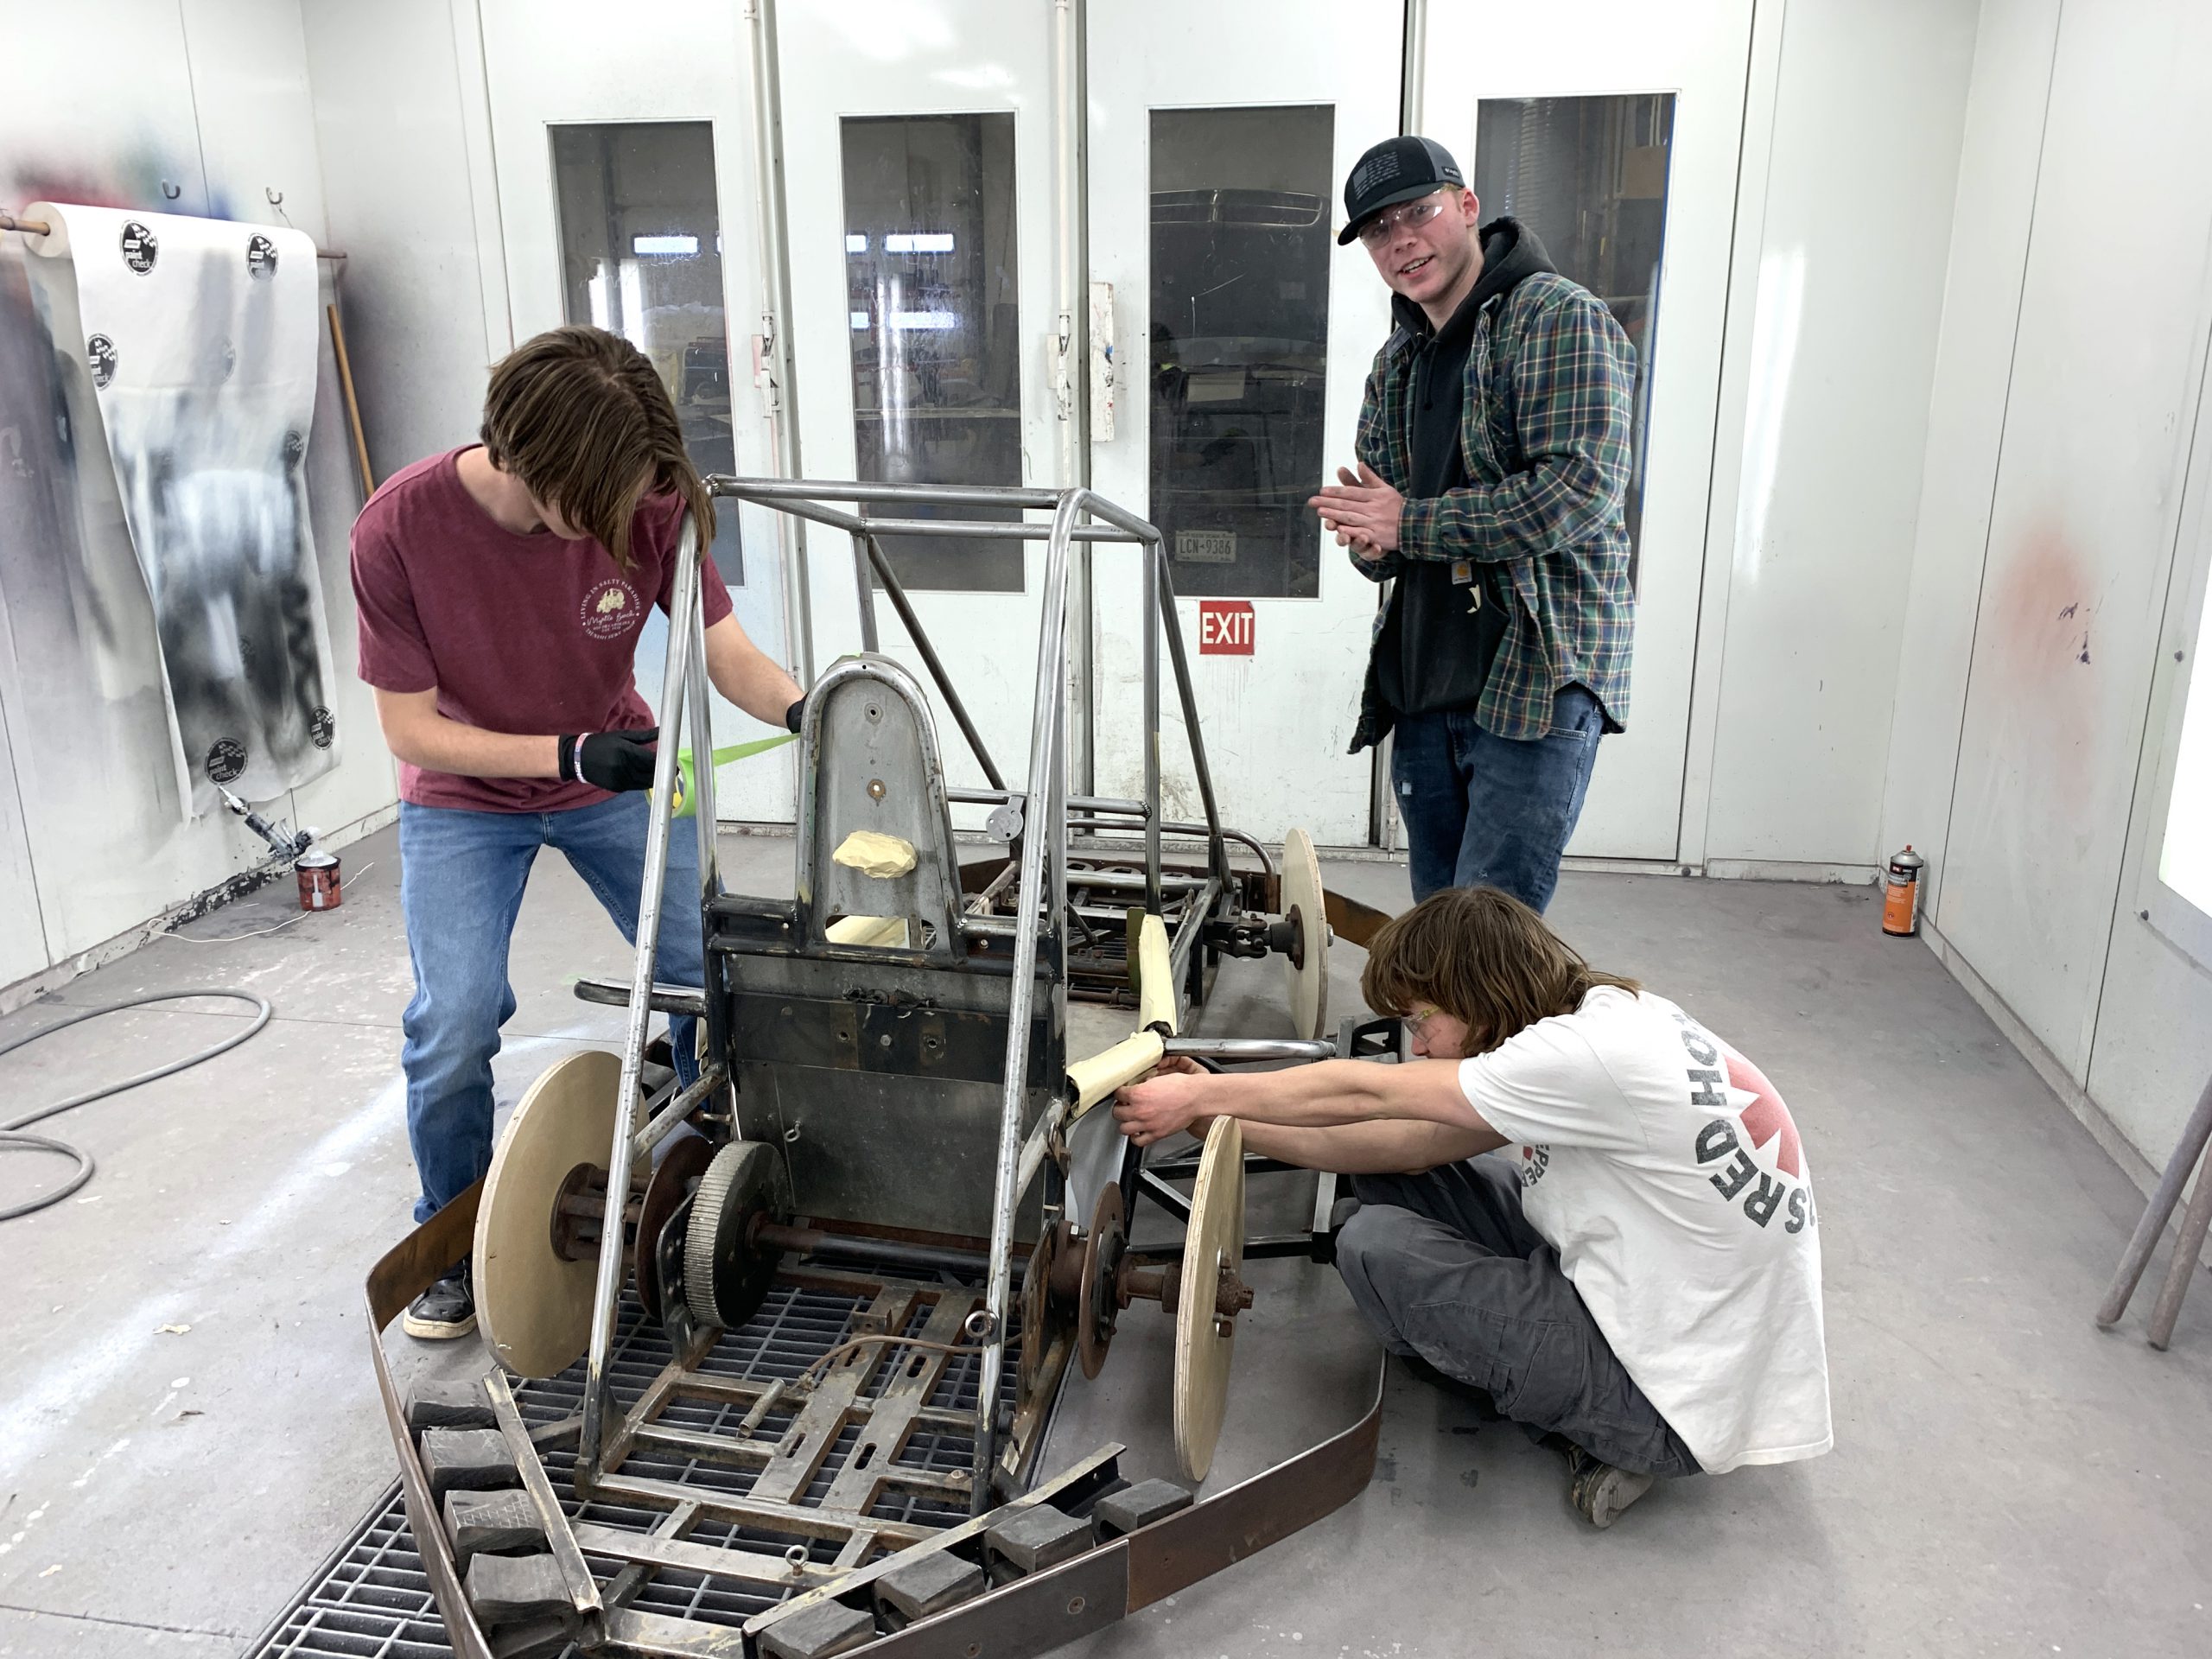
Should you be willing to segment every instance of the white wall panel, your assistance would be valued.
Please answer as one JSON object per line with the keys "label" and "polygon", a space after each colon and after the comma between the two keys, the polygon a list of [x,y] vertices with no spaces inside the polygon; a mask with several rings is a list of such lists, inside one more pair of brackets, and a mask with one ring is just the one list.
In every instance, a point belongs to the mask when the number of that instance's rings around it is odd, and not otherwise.
{"label": "white wall panel", "polygon": [[1791,0],[1785,15],[1756,289],[1731,302],[1755,304],[1753,381],[1731,576],[1706,844],[1707,857],[1866,865],[1878,856],[1878,810],[1942,295],[1940,274],[1947,247],[1974,38],[1976,0]]}
{"label": "white wall panel", "polygon": [[480,300],[482,276],[454,18],[448,0],[385,0],[368,8],[343,0],[302,0],[301,8],[327,200],[330,245],[348,253],[340,303],[373,470],[378,480],[427,454],[474,440],[489,364],[508,342],[488,338]]}
{"label": "white wall panel", "polygon": [[2119,885],[2088,1078],[2089,1094],[2152,1166],[2161,1166],[2212,1069],[2212,957],[2203,943],[2212,931],[2200,911],[2177,926],[2176,912],[2193,908],[2159,881],[2158,874],[2185,707],[2194,701],[2202,719],[2204,678],[2212,675],[2198,636],[2208,591],[2212,589],[2212,383],[2200,389],[2182,524],[2154,653],[2152,683],[2126,863]]}
{"label": "white wall panel", "polygon": [[2193,410],[2203,363],[2212,178],[2196,162],[2212,149],[2212,10],[2176,0],[2162,5],[2067,9],[2063,16],[1975,642],[1939,925],[2077,1081],[2084,1078],[2136,773]]}
{"label": "white wall panel", "polygon": [[0,709],[0,987],[42,970],[51,961],[31,863],[30,847],[3,708]]}
{"label": "white wall panel", "polygon": [[2060,0],[1985,0],[1980,13],[1958,180],[1941,337],[1931,398],[1911,575],[1903,619],[1895,706],[1878,851],[1884,855],[1910,842],[1929,860],[1922,901],[1932,913],[1940,893],[1967,689],[2060,12]]}

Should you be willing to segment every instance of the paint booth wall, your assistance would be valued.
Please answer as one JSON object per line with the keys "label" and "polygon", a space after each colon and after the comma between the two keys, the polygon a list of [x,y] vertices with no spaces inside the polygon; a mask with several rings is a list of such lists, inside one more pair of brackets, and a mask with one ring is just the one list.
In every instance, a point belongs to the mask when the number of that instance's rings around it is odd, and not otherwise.
{"label": "paint booth wall", "polygon": [[[150,601],[89,607],[83,599],[87,561],[130,559],[129,550],[83,545],[62,432],[53,344],[32,306],[21,236],[0,236],[0,987],[111,941],[263,861],[267,849],[227,814],[180,823],[148,779],[168,743]],[[99,65],[99,76],[16,74],[0,108],[0,203],[14,207],[41,198],[293,226],[329,246],[299,10],[291,0],[92,0],[64,7],[4,0],[0,25],[13,64]],[[361,499],[326,327],[307,462],[311,518],[333,649],[339,766],[262,810],[341,840],[391,809],[397,784],[366,691],[353,676],[353,614],[346,566],[347,530]]]}
{"label": "paint booth wall", "polygon": [[[1724,399],[1740,395],[1741,453],[1716,448],[1683,857],[1717,873],[1759,874],[1773,865],[1863,870],[1883,856],[1879,819],[1925,441],[1978,8],[1976,0],[1795,0],[1759,9],[1737,215]],[[1696,767],[1711,767],[1701,824]],[[1710,749],[1695,741],[1703,721],[1710,721]]]}
{"label": "paint booth wall", "polygon": [[2194,0],[2062,8],[2057,0],[1985,0],[1977,41],[1882,821],[1884,845],[1912,842],[1930,858],[1928,909],[1939,947],[2022,1036],[2050,1079],[2098,1128],[2159,1166],[2212,1066],[2212,973],[2156,912],[2168,782],[2196,639],[2208,551],[2204,496],[2212,481],[2212,421],[2204,420],[2206,336],[2212,325],[2212,178],[2198,160],[2212,149],[2212,13]]}

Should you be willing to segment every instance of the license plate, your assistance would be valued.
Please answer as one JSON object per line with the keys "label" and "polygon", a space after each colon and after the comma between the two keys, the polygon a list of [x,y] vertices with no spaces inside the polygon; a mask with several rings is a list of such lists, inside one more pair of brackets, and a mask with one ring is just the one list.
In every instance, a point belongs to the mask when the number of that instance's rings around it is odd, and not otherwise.
{"label": "license plate", "polygon": [[1233,563],[1236,559],[1236,534],[1232,531],[1211,530],[1182,530],[1176,533],[1174,556],[1179,562],[1218,563]]}

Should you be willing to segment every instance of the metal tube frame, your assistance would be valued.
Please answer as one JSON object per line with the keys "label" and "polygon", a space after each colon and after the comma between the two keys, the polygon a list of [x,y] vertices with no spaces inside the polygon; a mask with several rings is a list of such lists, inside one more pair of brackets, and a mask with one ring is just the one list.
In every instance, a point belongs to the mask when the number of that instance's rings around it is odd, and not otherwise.
{"label": "metal tube frame", "polygon": [[[611,1144],[607,1187],[611,1204],[620,1205],[630,1184],[639,1077],[646,1039],[677,773],[677,756],[694,665],[694,645],[702,635],[697,526],[687,510],[679,535],[671,606],[671,624],[667,632],[660,721],[644,860],[633,969],[617,1101],[623,1106]],[[623,1228],[616,1224],[602,1229],[587,1360],[576,1481],[587,1494],[600,1476],[605,1421],[611,1401],[608,1370],[623,1272]],[[703,880],[712,879],[712,785],[708,781],[699,819]],[[701,747],[705,763],[694,770],[711,779],[711,734]],[[702,662],[696,703],[704,708],[704,674]]]}
{"label": "metal tube frame", "polygon": [[[1069,887],[1066,685],[1071,550],[1076,541],[1133,543],[1143,549],[1145,794],[1141,807],[1147,909],[1161,911],[1159,637],[1164,630],[1202,801],[1216,892],[1228,890],[1230,867],[1160,531],[1084,487],[1052,490],[712,477],[710,491],[846,531],[854,540],[863,642],[874,652],[876,575],[995,789],[1006,790],[876,538],[885,533],[1038,539],[1046,542],[1037,671],[1022,832],[1009,1017],[983,1325],[971,1503],[978,1514],[992,1506],[998,1441],[995,1407],[1004,1368],[1015,1211],[1042,1160],[1026,1157],[1022,1123],[1039,952],[1061,949]],[[677,774],[677,750],[688,715],[701,762],[695,766],[702,928],[720,893],[696,526],[687,513],[678,545],[671,613],[687,620],[669,631],[657,755],[620,1096],[634,1101],[645,1042]],[[609,1226],[601,1241],[576,1479],[587,1495],[602,1477],[609,1395],[607,1377],[621,1278],[623,1230]],[[1051,523],[872,518],[824,505],[832,502],[1052,509]],[[613,1139],[607,1191],[627,1192],[637,1134],[633,1109]],[[723,997],[705,996],[712,1058],[723,1057]]]}

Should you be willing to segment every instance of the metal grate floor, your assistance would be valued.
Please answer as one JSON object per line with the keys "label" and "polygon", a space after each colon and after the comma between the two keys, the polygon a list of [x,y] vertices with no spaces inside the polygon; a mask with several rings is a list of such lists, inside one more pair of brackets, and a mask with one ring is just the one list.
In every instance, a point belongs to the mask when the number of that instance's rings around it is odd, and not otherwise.
{"label": "metal grate floor", "polygon": [[[246,1652],[244,1659],[449,1659],[451,1651],[396,1482]],[[747,1382],[796,1378],[812,1360],[848,1335],[867,1298],[779,1283],[753,1321],[723,1336],[700,1370]],[[774,1603],[773,1593],[726,1580],[662,1569],[627,1604],[672,1617],[734,1626]],[[635,1300],[626,1300],[610,1369],[614,1395],[626,1409],[673,1357],[664,1335],[645,1322]],[[624,1471],[728,1494],[748,1491],[757,1471],[641,1446],[625,1459]],[[533,1427],[561,1421],[581,1409],[585,1369],[581,1362],[556,1377],[519,1383],[514,1392],[523,1416]],[[572,1451],[546,1452],[545,1465],[572,1516],[642,1533],[658,1522],[664,1511],[600,1502],[578,1505],[571,1495]],[[946,1471],[967,1469],[972,1450],[967,1435],[918,1429],[898,1459],[901,1465]],[[743,1541],[780,1551],[798,1543],[825,1564],[837,1553],[835,1543],[702,1520],[686,1536],[707,1545]],[[944,1525],[965,1516],[965,1507],[931,1494],[892,1492],[873,1511],[878,1517]],[[658,1421],[699,1433],[734,1432],[743,1407],[689,1399],[672,1403]],[[961,1355],[949,1363],[930,1405],[972,1409],[979,1381],[980,1357]],[[804,1496],[809,1503],[823,1497],[860,1437],[849,1426]],[[1012,1332],[1000,1396],[1002,1410],[1013,1408],[1020,1332]],[[757,1432],[772,1435],[791,1418],[772,1413]],[[603,1585],[620,1569],[609,1562],[593,1562]],[[919,1330],[927,1310],[917,1307],[907,1331]]]}

